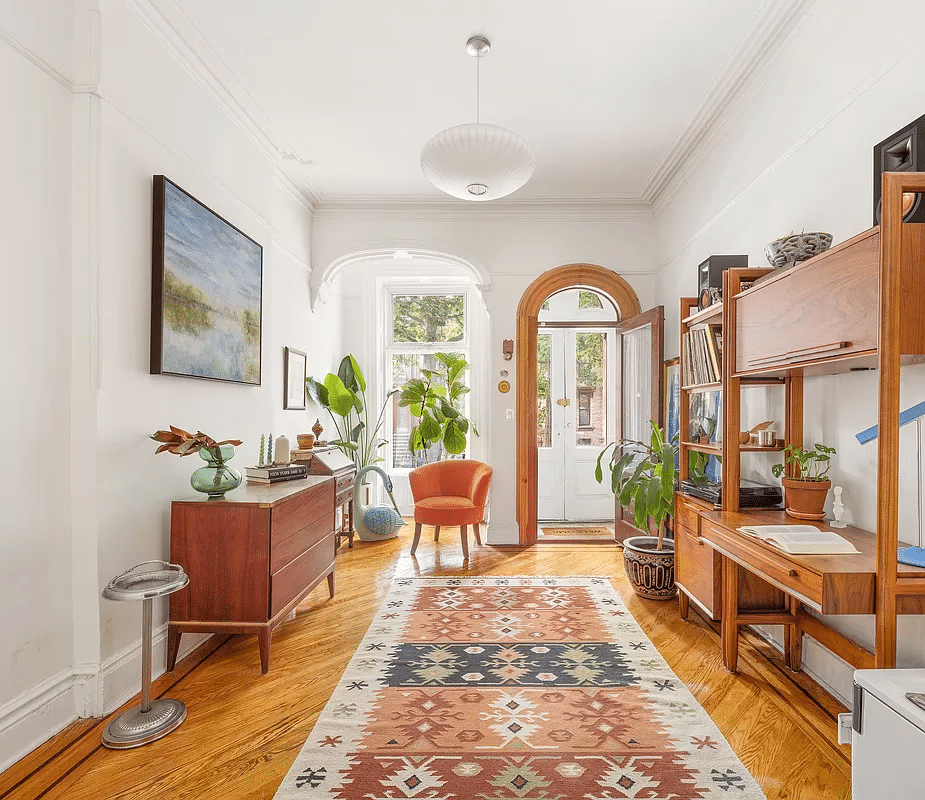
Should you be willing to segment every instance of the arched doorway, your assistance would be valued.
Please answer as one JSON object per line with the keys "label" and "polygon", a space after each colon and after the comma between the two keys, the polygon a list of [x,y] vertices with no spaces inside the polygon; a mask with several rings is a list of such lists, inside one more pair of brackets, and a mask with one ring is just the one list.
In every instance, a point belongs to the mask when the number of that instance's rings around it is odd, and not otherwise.
{"label": "arched doorway", "polygon": [[[536,541],[537,523],[537,434],[538,424],[537,387],[537,353],[539,316],[544,303],[550,296],[567,289],[582,288],[598,291],[612,300],[617,312],[617,319],[624,322],[640,318],[641,305],[635,291],[622,277],[608,269],[590,264],[570,264],[553,269],[539,276],[525,291],[518,306],[516,338],[517,374],[517,515],[521,544],[531,544]],[[652,373],[653,389],[661,387],[661,332],[663,315],[660,308],[653,311],[651,319],[645,319],[644,324],[655,323],[659,364],[658,374]],[[661,416],[656,411],[654,419]]]}

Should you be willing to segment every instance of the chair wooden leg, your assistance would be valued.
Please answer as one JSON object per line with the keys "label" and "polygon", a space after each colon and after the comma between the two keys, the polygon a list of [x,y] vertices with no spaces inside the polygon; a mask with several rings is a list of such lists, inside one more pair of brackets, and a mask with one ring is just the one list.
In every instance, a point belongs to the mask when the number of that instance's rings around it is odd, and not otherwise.
{"label": "chair wooden leg", "polygon": [[439,537],[441,526],[437,525],[435,526],[434,527],[434,540],[435,542],[439,541]]}
{"label": "chair wooden leg", "polygon": [[476,542],[478,545],[482,545],[479,527],[480,529],[480,523],[475,523],[473,526],[473,530]]}
{"label": "chair wooden leg", "polygon": [[468,543],[468,526],[462,525],[460,528],[460,534],[463,557],[464,560],[468,560],[469,556]]}
{"label": "chair wooden leg", "polygon": [[410,552],[413,556],[414,555],[418,546],[421,534],[422,527],[421,523],[416,522],[412,546]]}

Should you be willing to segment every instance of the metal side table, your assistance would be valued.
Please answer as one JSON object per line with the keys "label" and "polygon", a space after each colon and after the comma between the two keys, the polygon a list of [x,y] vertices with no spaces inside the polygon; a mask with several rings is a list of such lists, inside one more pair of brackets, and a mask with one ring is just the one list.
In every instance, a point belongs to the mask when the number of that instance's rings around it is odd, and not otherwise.
{"label": "metal side table", "polygon": [[[102,598],[118,601],[143,600],[142,641],[142,681],[141,704],[122,713],[107,726],[102,735],[102,745],[112,749],[128,749],[146,744],[161,738],[179,726],[187,716],[185,704],[179,700],[163,698],[151,701],[153,631],[152,626],[152,613],[153,599],[171,594],[187,586],[189,578],[181,566],[160,560],[154,560],[141,563],[112,579],[102,593]],[[138,568],[150,564],[161,564],[162,569],[135,572]]]}

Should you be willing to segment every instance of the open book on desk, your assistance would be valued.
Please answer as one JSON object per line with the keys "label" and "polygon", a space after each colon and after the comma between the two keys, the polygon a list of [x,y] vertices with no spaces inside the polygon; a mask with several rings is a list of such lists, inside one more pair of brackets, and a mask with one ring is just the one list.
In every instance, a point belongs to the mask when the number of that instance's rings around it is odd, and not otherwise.
{"label": "open book on desk", "polygon": [[741,527],[737,529],[741,533],[760,539],[787,553],[800,555],[815,554],[855,554],[860,552],[850,542],[834,532],[823,531],[809,525],[755,525]]}

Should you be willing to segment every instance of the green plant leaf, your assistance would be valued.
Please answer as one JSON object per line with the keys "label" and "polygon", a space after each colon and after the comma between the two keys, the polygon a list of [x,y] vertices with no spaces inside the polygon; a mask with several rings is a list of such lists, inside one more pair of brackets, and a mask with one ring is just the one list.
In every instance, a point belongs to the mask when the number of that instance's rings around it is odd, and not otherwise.
{"label": "green plant leaf", "polygon": [[441,405],[441,409],[443,414],[448,418],[456,418],[460,416],[460,412],[455,409],[450,403],[444,400]]}
{"label": "green plant leaf", "polygon": [[421,418],[419,429],[422,439],[426,442],[431,442],[436,440],[441,436],[442,430],[440,424],[431,416],[425,412]]}
{"label": "green plant leaf", "polygon": [[306,378],[306,389],[311,399],[316,403],[324,408],[329,409],[328,392],[324,385],[311,377]]}
{"label": "green plant leaf", "polygon": [[346,418],[354,406],[354,393],[349,390],[338,376],[329,373],[326,377],[324,385],[328,394],[329,404],[329,408],[339,416]]}
{"label": "green plant leaf", "polygon": [[365,427],[365,423],[361,421],[356,425],[350,433],[350,440],[353,442],[357,442],[361,433]]}
{"label": "green plant leaf", "polygon": [[601,484],[603,480],[602,459],[611,447],[615,447],[615,443],[610,443],[599,453],[596,461],[595,472],[595,481]]}
{"label": "green plant leaf", "polygon": [[356,382],[360,391],[365,393],[367,386],[362,370],[353,355],[348,356]]}
{"label": "green plant leaf", "polygon": [[351,355],[345,355],[339,365],[337,375],[346,388],[352,391],[357,391],[359,386],[354,373],[353,366],[353,361]]}
{"label": "green plant leaf", "polygon": [[661,459],[660,472],[662,496],[666,502],[673,502],[675,477],[675,456],[674,449],[671,444],[663,444],[661,451]]}
{"label": "green plant leaf", "polygon": [[451,454],[459,454],[464,452],[466,445],[466,436],[464,431],[460,427],[457,420],[450,420],[447,424],[443,437],[443,445],[447,452]]}

